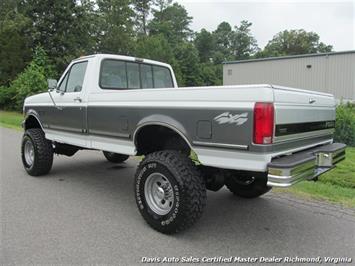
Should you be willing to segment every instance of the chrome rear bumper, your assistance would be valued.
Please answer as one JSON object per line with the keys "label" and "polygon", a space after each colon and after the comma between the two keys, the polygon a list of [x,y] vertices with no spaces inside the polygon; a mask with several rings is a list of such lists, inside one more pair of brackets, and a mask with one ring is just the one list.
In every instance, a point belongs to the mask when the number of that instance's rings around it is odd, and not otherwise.
{"label": "chrome rear bumper", "polygon": [[276,187],[287,187],[303,180],[311,180],[331,169],[339,162],[345,158],[345,151],[346,145],[341,143],[333,143],[293,154],[274,159],[268,164],[268,181],[266,185]]}

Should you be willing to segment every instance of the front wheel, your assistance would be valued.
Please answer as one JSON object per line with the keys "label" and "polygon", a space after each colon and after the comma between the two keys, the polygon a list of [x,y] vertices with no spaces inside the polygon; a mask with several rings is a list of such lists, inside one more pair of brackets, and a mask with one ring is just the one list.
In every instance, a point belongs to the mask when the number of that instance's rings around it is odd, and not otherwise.
{"label": "front wheel", "polygon": [[135,192],[136,202],[140,212],[144,219],[151,227],[160,232],[168,234],[175,233],[191,226],[200,218],[204,209],[206,202],[206,190],[205,181],[190,159],[181,153],[174,151],[159,151],[147,155],[138,167],[135,178]]}
{"label": "front wheel", "polygon": [[110,162],[116,163],[120,163],[126,161],[129,157],[130,156],[126,155],[110,152],[103,151],[103,153],[106,159]]}
{"label": "front wheel", "polygon": [[38,176],[47,174],[51,170],[53,162],[53,148],[51,142],[45,139],[45,134],[40,128],[36,128],[26,130],[23,136],[21,148],[21,155],[23,164],[25,169],[29,175],[34,176]]}
{"label": "front wheel", "polygon": [[237,196],[245,198],[255,198],[260,196],[266,193],[271,190],[271,187],[267,186],[267,175],[264,173],[241,173],[236,176],[227,176],[225,179],[225,184],[228,189]]}

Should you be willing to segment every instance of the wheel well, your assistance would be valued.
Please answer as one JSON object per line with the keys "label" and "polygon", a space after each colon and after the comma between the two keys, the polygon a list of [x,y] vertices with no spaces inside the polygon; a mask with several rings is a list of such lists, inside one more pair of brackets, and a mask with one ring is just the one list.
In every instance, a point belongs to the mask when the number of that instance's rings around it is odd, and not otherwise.
{"label": "wheel well", "polygon": [[186,140],[182,136],[182,135],[178,133],[174,130],[165,126],[157,125],[148,125],[140,129],[136,134],[135,140],[135,144],[137,149],[137,155],[145,155],[157,151],[166,149],[172,150],[176,150],[188,153],[190,153],[190,147]]}
{"label": "wheel well", "polygon": [[42,127],[40,123],[37,118],[36,118],[32,115],[30,115],[30,117],[29,115],[25,121],[24,128],[25,130],[33,128],[38,128],[42,129]]}

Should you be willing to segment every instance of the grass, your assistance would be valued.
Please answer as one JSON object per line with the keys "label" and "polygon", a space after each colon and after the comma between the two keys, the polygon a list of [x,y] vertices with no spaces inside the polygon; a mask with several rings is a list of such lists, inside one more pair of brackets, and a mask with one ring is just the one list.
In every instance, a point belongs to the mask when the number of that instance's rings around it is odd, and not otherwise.
{"label": "grass", "polygon": [[0,111],[0,126],[14,129],[21,130],[21,123],[23,120],[23,116],[21,113],[4,111]]}
{"label": "grass", "polygon": [[[338,164],[336,168],[320,176],[317,182],[307,181],[301,182],[287,189],[275,189],[273,190],[279,193],[283,193],[288,192],[302,197],[319,199],[342,204],[349,207],[355,207],[355,147],[350,147],[346,149],[346,159]],[[14,112],[0,111],[0,126],[21,130],[21,123],[23,119],[22,114]],[[195,160],[198,158],[193,152],[191,158]]]}
{"label": "grass", "polygon": [[313,199],[322,200],[343,205],[347,207],[355,208],[355,188],[348,188],[321,182],[303,181],[287,189],[279,189],[272,190],[278,193],[283,193],[287,192],[305,198]]}

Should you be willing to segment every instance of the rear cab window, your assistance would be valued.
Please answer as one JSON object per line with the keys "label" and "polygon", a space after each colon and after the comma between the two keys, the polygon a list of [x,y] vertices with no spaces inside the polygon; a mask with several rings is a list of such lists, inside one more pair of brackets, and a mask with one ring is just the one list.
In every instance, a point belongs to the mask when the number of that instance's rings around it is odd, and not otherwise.
{"label": "rear cab window", "polygon": [[116,59],[105,59],[101,62],[99,84],[100,88],[113,90],[136,89],[159,88],[172,88],[174,86],[170,69],[166,67],[152,64],[124,61]]}
{"label": "rear cab window", "polygon": [[126,68],[125,62],[114,60],[106,60],[101,64],[100,77],[100,87],[107,89],[127,89],[128,87]]}

